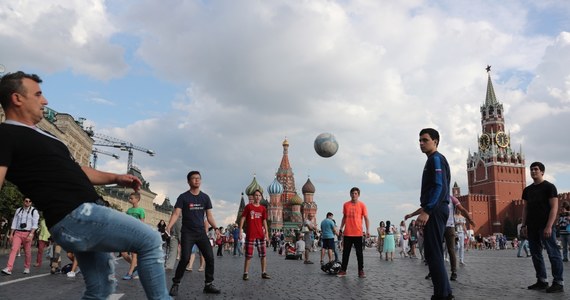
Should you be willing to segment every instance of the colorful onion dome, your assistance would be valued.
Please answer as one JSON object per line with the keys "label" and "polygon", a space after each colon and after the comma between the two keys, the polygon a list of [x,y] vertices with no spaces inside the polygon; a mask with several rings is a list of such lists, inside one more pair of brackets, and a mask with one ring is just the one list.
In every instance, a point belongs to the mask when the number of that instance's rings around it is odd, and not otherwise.
{"label": "colorful onion dome", "polygon": [[247,196],[253,195],[253,193],[257,190],[258,190],[263,194],[264,191],[257,181],[255,175],[251,183],[246,189],[245,191]]}
{"label": "colorful onion dome", "polygon": [[273,182],[269,185],[268,189],[268,193],[271,195],[282,194],[284,189],[281,183],[275,178]]}
{"label": "colorful onion dome", "polygon": [[302,205],[304,201],[303,200],[302,198],[297,195],[299,194],[295,194],[290,200],[290,204],[293,205]]}

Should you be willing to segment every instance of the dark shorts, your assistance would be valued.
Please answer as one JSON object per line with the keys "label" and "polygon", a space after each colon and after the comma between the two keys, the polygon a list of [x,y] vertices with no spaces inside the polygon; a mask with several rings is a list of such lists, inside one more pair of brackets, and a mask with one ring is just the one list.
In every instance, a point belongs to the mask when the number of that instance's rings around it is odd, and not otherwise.
{"label": "dark shorts", "polygon": [[333,249],[334,251],[335,244],[334,242],[334,238],[329,238],[331,239],[322,239],[322,248],[325,249]]}

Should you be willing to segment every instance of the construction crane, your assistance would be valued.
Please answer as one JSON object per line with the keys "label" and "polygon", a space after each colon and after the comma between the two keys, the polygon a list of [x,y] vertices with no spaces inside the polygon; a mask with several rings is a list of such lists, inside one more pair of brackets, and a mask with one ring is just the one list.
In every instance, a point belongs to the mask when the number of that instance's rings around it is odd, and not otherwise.
{"label": "construction crane", "polygon": [[119,159],[119,155],[109,152],[97,149],[98,148],[93,148],[92,152],[93,158],[93,162],[92,166],[95,170],[98,157],[98,154],[102,154],[110,156],[116,159]]}
{"label": "construction crane", "polygon": [[119,149],[122,151],[128,151],[128,157],[127,174],[133,166],[133,150],[141,151],[150,155],[151,156],[155,156],[155,151],[151,150],[135,145],[129,142],[112,137],[93,132],[92,128],[88,128],[86,131],[95,141],[94,146],[114,147]]}

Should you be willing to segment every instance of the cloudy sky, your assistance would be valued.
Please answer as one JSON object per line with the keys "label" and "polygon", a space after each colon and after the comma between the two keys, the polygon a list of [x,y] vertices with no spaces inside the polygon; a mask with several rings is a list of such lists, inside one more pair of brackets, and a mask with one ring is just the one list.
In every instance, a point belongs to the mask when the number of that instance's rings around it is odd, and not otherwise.
{"label": "cloudy sky", "polygon": [[[486,64],[492,65],[491,75],[498,100],[504,105],[513,148],[523,150],[528,164],[538,159],[546,164],[548,177],[562,193],[570,191],[570,137],[570,2],[563,0],[523,1],[423,1],[419,0],[301,1],[167,1],[136,0],[114,1],[93,0],[53,1],[0,1],[0,63],[9,71],[37,72],[44,80],[42,87],[52,109],[82,118],[97,131],[156,151],[154,158],[137,151],[133,159],[161,203],[165,196],[174,199],[187,189],[185,177],[189,170],[197,169],[203,173],[203,190],[213,198],[215,216],[221,226],[235,219],[241,194],[255,176],[264,189],[270,184],[282,157],[282,142],[286,137],[290,143],[289,156],[299,191],[309,176],[315,185],[319,220],[330,210],[340,219],[342,203],[348,199],[351,186],[361,187],[361,199],[367,204],[373,229],[381,219],[396,222],[419,205],[420,176],[426,158],[418,148],[418,131],[425,127],[436,127],[442,135],[440,150],[450,160],[453,180],[467,193],[466,158],[477,149],[477,135],[481,133],[480,108],[485,99],[487,79]],[[333,158],[321,158],[314,153],[313,140],[321,132],[333,132],[341,146]],[[126,172],[126,152],[117,160],[100,155],[98,169]]]}

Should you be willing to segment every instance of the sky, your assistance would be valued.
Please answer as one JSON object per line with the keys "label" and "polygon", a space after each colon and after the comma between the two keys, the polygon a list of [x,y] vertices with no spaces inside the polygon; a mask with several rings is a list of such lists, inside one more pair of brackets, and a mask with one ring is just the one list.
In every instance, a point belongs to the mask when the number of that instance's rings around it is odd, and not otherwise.
{"label": "sky", "polygon": [[[419,149],[418,134],[422,128],[433,127],[441,132],[440,150],[449,160],[454,181],[467,194],[466,160],[470,152],[477,151],[477,138],[481,131],[480,107],[484,104],[488,74],[484,67],[492,65],[490,74],[498,101],[504,105],[507,129],[514,149],[523,151],[527,164],[538,160],[546,164],[546,178],[558,187],[559,192],[570,192],[570,139],[567,131],[570,126],[570,1],[561,0],[527,1],[460,0],[434,1],[411,0],[275,1],[168,1],[135,0],[115,1],[91,0],[43,1],[0,1],[0,63],[8,73],[20,70],[42,76],[42,88],[51,109],[80,118],[96,132],[118,138],[157,152],[153,157],[135,150],[134,160],[160,203],[168,196],[172,202],[187,189],[186,174],[191,170],[202,171],[202,190],[211,196],[218,227],[234,222],[242,193],[255,177],[265,190],[274,178],[283,154],[282,141],[289,140],[289,157],[299,193],[308,177],[314,184],[319,221],[329,210],[340,220],[343,202],[349,200],[349,188],[359,186],[363,203],[367,204],[372,232],[380,220],[398,221],[418,207],[421,175],[426,158]],[[334,134],[340,146],[336,156],[321,159],[312,148],[315,137],[325,131]],[[97,169],[115,172],[126,172],[127,154],[112,148],[101,149],[119,154],[121,159],[98,155]]]}

